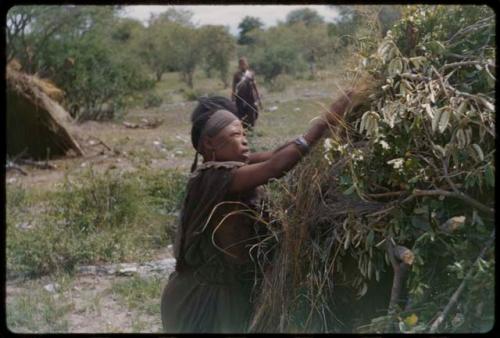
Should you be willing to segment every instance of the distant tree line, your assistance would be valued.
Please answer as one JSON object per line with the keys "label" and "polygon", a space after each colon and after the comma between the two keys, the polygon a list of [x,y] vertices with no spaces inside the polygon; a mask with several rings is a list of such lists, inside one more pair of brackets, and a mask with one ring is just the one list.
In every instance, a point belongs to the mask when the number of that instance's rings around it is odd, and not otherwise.
{"label": "distant tree line", "polygon": [[192,21],[192,12],[172,8],[158,15],[152,15],[145,26],[136,20],[122,16],[124,6],[77,6],[73,5],[55,6],[16,6],[10,9],[7,15],[7,62],[15,59],[22,65],[23,71],[50,79],[65,91],[65,105],[72,115],[81,119],[97,119],[110,103],[118,107],[124,105],[126,96],[137,91],[152,88],[166,72],[178,72],[182,81],[192,88],[195,69],[203,69],[208,77],[217,76],[227,88],[230,77],[230,62],[240,55],[248,56],[252,66],[267,83],[272,83],[280,74],[295,75],[307,72],[313,79],[317,69],[331,65],[339,51],[347,46],[351,41],[344,36],[354,34],[362,22],[353,10],[341,12],[340,20],[328,23],[315,11],[310,9],[301,9],[290,12],[285,21],[267,29],[258,18],[246,16],[240,23],[238,37],[232,36],[226,27],[214,25],[195,26]]}

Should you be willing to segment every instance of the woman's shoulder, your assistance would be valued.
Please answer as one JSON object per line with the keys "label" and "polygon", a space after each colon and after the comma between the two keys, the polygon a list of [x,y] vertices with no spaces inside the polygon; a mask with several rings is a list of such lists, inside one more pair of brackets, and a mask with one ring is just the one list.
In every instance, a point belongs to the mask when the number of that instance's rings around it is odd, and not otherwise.
{"label": "woman's shoulder", "polygon": [[212,170],[223,169],[231,169],[235,168],[240,167],[246,164],[247,163],[236,161],[207,161],[209,162],[205,162],[199,166],[197,168],[191,175],[191,177],[194,177],[200,174],[201,172],[206,171],[212,169]]}

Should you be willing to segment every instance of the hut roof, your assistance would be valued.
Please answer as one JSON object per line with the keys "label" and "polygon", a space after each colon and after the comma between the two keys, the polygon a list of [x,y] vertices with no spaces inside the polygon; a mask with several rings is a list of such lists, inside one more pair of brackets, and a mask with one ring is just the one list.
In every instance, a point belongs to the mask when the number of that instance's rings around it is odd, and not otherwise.
{"label": "hut roof", "polygon": [[68,113],[56,100],[62,98],[62,91],[48,81],[24,73],[9,65],[6,73],[7,95],[7,152],[11,157],[23,153],[34,158],[45,158],[65,155],[71,150],[78,156],[84,155],[83,151],[77,142],[70,133],[68,127],[72,120]]}

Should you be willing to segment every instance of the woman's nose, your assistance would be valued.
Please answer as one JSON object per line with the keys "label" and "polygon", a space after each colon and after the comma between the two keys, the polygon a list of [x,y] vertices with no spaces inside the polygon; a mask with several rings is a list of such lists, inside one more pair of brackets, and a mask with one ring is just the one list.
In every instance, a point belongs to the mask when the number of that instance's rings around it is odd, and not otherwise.
{"label": "woman's nose", "polygon": [[249,145],[248,144],[248,142],[246,138],[243,138],[242,144],[245,146]]}

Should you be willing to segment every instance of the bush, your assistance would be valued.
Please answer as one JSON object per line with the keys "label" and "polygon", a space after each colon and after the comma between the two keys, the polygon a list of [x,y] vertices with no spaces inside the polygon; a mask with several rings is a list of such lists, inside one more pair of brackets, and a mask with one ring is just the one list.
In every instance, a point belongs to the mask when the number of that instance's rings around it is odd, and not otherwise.
{"label": "bush", "polygon": [[134,260],[143,261],[151,258],[152,250],[167,245],[170,241],[172,233],[172,225],[177,219],[175,212],[180,204],[184,192],[185,176],[175,171],[163,171],[159,173],[125,174],[113,171],[97,173],[90,169],[73,180],[68,177],[62,187],[39,198],[39,202],[33,201],[33,206],[37,207],[44,199],[47,203],[47,211],[36,218],[36,224],[29,228],[23,228],[16,225],[25,220],[26,215],[33,212],[26,207],[27,193],[21,188],[9,187],[7,197],[7,270],[9,274],[20,273],[34,276],[59,271],[70,271],[78,264],[91,264]]}
{"label": "bush", "polygon": [[288,84],[292,81],[291,77],[285,74],[280,74],[270,82],[269,89],[273,92],[280,92],[285,90]]}
{"label": "bush", "polygon": [[144,100],[144,108],[159,107],[163,102],[163,98],[158,95],[154,93],[148,93]]}
{"label": "bush", "polygon": [[198,89],[188,89],[184,91],[183,92],[184,98],[188,101],[196,101],[198,97],[202,96],[202,94],[200,90]]}

